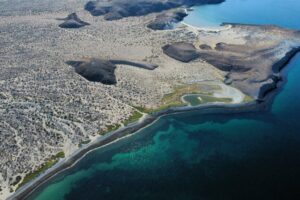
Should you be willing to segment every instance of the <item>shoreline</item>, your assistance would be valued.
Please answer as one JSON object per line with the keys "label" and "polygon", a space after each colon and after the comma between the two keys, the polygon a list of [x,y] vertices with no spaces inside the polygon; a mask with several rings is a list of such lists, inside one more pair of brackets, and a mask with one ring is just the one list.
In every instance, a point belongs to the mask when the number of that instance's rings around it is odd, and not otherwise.
{"label": "shoreline", "polygon": [[[28,61],[28,65],[23,65],[26,69],[30,66],[28,69],[35,69],[32,64],[36,62],[43,62],[39,71],[33,71],[39,74],[42,73],[51,74],[40,82],[36,82],[31,75],[31,70],[26,70],[26,73],[21,73],[19,79],[25,84],[20,84],[16,81],[4,76],[4,88],[18,90],[27,92],[27,87],[30,95],[29,95],[34,101],[31,106],[31,99],[27,105],[39,109],[35,114],[44,119],[43,113],[48,110],[48,102],[50,110],[56,110],[59,108],[58,118],[45,118],[45,121],[50,123],[55,122],[60,122],[60,116],[63,120],[64,114],[71,114],[71,119],[67,118],[73,125],[69,125],[67,121],[62,120],[62,124],[63,123],[67,122],[68,129],[64,129],[61,135],[67,137],[62,140],[61,145],[67,156],[64,158],[57,159],[55,163],[37,173],[23,185],[16,189],[16,186],[23,182],[28,173],[19,173],[20,170],[16,170],[8,175],[7,177],[12,177],[12,181],[9,179],[1,185],[0,189],[1,197],[3,193],[3,199],[28,199],[33,195],[38,194],[50,185],[52,181],[73,170],[82,162],[86,160],[90,152],[94,151],[92,155],[107,148],[112,148],[121,144],[125,141],[139,135],[136,134],[147,134],[148,130],[159,123],[166,118],[177,116],[175,114],[184,113],[180,115],[190,115],[189,113],[197,114],[196,116],[207,118],[206,113],[223,113],[229,117],[231,113],[242,113],[236,115],[238,117],[244,113],[251,113],[255,116],[265,112],[269,113],[269,109],[273,109],[274,105],[273,100],[277,101],[277,94],[283,90],[286,90],[287,86],[285,85],[286,81],[283,71],[290,72],[290,70],[285,70],[295,67],[290,64],[284,68],[284,67],[296,54],[297,61],[299,57],[300,46],[295,45],[295,49],[287,48],[283,45],[282,46],[288,54],[281,54],[277,57],[281,61],[275,64],[268,65],[271,70],[270,77],[274,81],[271,85],[270,82],[265,82],[263,86],[257,87],[262,95],[249,101],[239,102],[235,102],[231,105],[225,104],[221,104],[226,101],[224,100],[218,103],[206,103],[195,105],[195,104],[182,107],[179,107],[179,104],[173,104],[173,106],[161,108],[156,110],[157,112],[153,111],[154,115],[144,114],[140,119],[136,118],[128,123],[123,123],[115,128],[108,128],[105,134],[101,136],[96,134],[98,129],[97,124],[87,118],[76,111],[77,110],[85,111],[85,103],[70,104],[71,109],[75,105],[77,109],[74,111],[65,106],[65,96],[60,103],[60,101],[54,99],[54,102],[51,96],[46,95],[48,94],[52,94],[60,96],[59,93],[55,93],[55,91],[67,91],[72,102],[76,100],[76,97],[82,97],[88,102],[93,102],[94,97],[96,100],[95,107],[99,108],[107,102],[109,110],[107,111],[87,109],[86,113],[91,114],[95,114],[95,119],[105,126],[108,120],[112,121],[112,124],[119,123],[121,119],[126,119],[132,111],[131,105],[126,103],[126,99],[137,96],[135,100],[135,105],[154,105],[152,98],[153,97],[157,94],[165,95],[165,90],[159,90],[159,87],[166,88],[163,83],[172,85],[173,81],[164,82],[166,76],[167,80],[169,80],[176,77],[183,74],[183,78],[187,77],[188,81],[192,76],[194,81],[198,81],[204,79],[201,77],[214,80],[216,77],[224,83],[232,83],[230,78],[227,78],[228,82],[224,81],[224,76],[219,74],[213,74],[214,70],[205,68],[206,64],[203,64],[203,72],[197,70],[196,64],[192,64],[185,66],[179,67],[174,64],[175,73],[169,71],[168,68],[171,62],[159,51],[162,45],[171,41],[177,41],[181,40],[186,41],[192,41],[196,47],[202,49],[199,45],[201,41],[207,42],[213,49],[216,42],[218,41],[213,38],[217,38],[224,42],[230,44],[239,44],[243,40],[238,37],[244,35],[237,31],[236,34],[232,34],[230,28],[234,26],[245,25],[252,26],[258,26],[253,24],[224,23],[215,28],[210,29],[209,27],[198,27],[185,22],[185,20],[180,20],[177,24],[178,32],[186,33],[183,38],[180,34],[175,34],[177,31],[173,32],[165,29],[165,37],[160,38],[162,33],[154,33],[150,30],[145,31],[146,38],[143,33],[145,26],[145,22],[153,18],[151,14],[142,20],[138,17],[128,20],[117,20],[111,23],[106,23],[93,17],[88,12],[82,12],[82,5],[76,5],[69,6],[74,10],[75,7],[81,17],[86,19],[86,21],[91,22],[91,26],[87,26],[86,28],[76,30],[76,39],[75,41],[73,31],[64,30],[59,28],[56,19],[57,15],[65,16],[70,13],[66,8],[53,13],[52,12],[48,12],[41,7],[41,12],[34,16],[27,12],[22,15],[23,9],[16,9],[23,17],[13,15],[13,8],[12,11],[12,15],[4,18],[12,23],[4,23],[1,25],[13,28],[11,32],[5,29],[3,37],[8,39],[13,38],[19,43],[23,39],[18,36],[18,31],[24,22],[28,28],[22,30],[27,35],[31,35],[33,25],[38,30],[37,34],[32,35],[32,37],[43,35],[43,33],[47,33],[47,38],[52,38],[52,41],[48,40],[44,40],[40,37],[38,37],[32,42],[24,44],[24,48],[28,48],[34,57],[33,61]],[[86,52],[94,56],[99,54],[99,50],[102,56],[107,59],[117,59],[119,60],[109,60],[115,62],[122,62],[122,65],[132,64],[119,59],[123,58],[127,61],[134,61],[135,67],[150,68],[155,68],[155,66],[150,64],[153,62],[160,61],[156,64],[165,65],[166,69],[161,71],[159,67],[156,71],[147,73],[137,73],[133,70],[127,70],[128,67],[120,66],[121,70],[117,71],[121,81],[127,81],[127,77],[133,76],[127,83],[113,89],[109,87],[97,87],[95,84],[82,82],[81,78],[76,75],[71,77],[68,73],[61,73],[61,66],[65,65],[64,61],[71,59],[76,55],[86,55]],[[35,158],[34,151],[31,151],[32,147],[32,139],[35,134],[39,137],[43,138],[43,134],[38,133],[43,124],[33,120],[32,123],[25,123],[24,126],[28,133],[33,127],[34,134],[19,134],[24,141],[29,141],[22,148],[18,146],[16,150],[19,152],[28,152],[28,156]],[[4,127],[9,131],[10,135],[14,134],[10,129],[10,124],[20,123],[23,125],[22,120],[17,120],[13,118],[20,112],[30,119],[35,118],[25,109],[12,114],[3,115],[3,122],[8,122],[8,125]],[[12,169],[21,169],[21,167],[27,167],[28,171],[32,170],[28,164],[39,167],[41,163],[42,167],[45,162],[38,157],[35,160],[27,159],[21,162],[14,162],[10,165]],[[12,105],[16,107],[27,101],[27,95],[16,93],[13,100],[3,104],[7,107]],[[132,81],[134,78],[138,80],[149,79],[155,76],[162,78],[161,83],[154,84],[149,81],[149,84],[136,84],[136,81]],[[7,60],[12,64],[8,66],[4,66],[4,70],[10,70],[10,67],[17,67],[25,60],[11,59]],[[9,44],[4,44],[4,48],[5,50],[3,56],[9,57],[9,55],[14,55],[15,50],[10,48]],[[11,159],[11,150],[5,147],[4,151],[9,156],[4,156],[3,164],[9,166],[5,160]],[[298,45],[300,44],[300,40],[297,39],[300,37],[300,31],[292,37],[283,36],[283,39],[289,40],[294,38]],[[70,135],[74,129],[77,125],[82,131],[79,135],[75,133],[76,138],[73,139]],[[54,136],[37,144],[36,147],[49,144],[52,139],[55,141]],[[138,95],[139,90],[143,91],[146,89],[151,89],[146,94],[146,98],[144,98],[145,95]],[[111,95],[116,92],[120,92],[119,93],[113,102],[109,100]],[[110,29],[116,27],[121,27],[116,30],[117,34],[110,35]],[[12,186],[12,184],[18,177],[21,174],[22,179],[16,185]],[[203,36],[202,40],[199,36],[199,41],[193,38],[197,34]],[[40,46],[50,47],[44,51],[40,51]],[[52,150],[41,151],[44,154],[51,154]],[[71,145],[70,138],[76,142],[76,145]],[[31,89],[36,88],[37,93],[31,93]],[[85,131],[85,126],[89,126],[91,131]],[[59,5],[60,4],[51,4],[51,9]],[[73,119],[78,119],[85,119],[79,123]],[[124,105],[129,105],[129,108],[120,109]],[[54,59],[56,62],[54,66],[52,62],[47,62]],[[109,44],[111,41],[116,41],[113,46]],[[54,130],[59,130],[60,128],[54,125]],[[256,29],[254,28],[253,35],[256,36]],[[137,86],[135,85],[141,85],[135,90],[131,90]],[[245,34],[249,33],[246,26]],[[38,105],[46,105],[46,106],[39,108]],[[25,56],[26,51],[19,56]],[[227,29],[228,27],[228,38],[226,38]],[[64,70],[70,71],[69,66]],[[282,27],[284,29],[292,30],[293,29]],[[62,34],[58,31],[54,30],[60,30],[64,33]],[[265,31],[268,32],[268,24]],[[75,48],[76,54],[72,54]],[[139,107],[133,108],[139,111]],[[83,47],[78,49],[73,47]],[[159,69],[159,74],[155,72]],[[55,75],[55,80],[51,77]],[[70,84],[75,82],[75,86]],[[6,97],[10,97],[8,92]],[[82,133],[85,137],[80,137]],[[284,43],[286,40],[280,40]],[[103,119],[100,113],[104,115]],[[45,132],[46,132],[51,129],[46,129]],[[88,89],[83,88],[85,85]],[[61,55],[65,55],[62,59]],[[214,60],[218,60],[217,56]],[[199,62],[203,62],[202,58]],[[145,61],[150,63],[142,63]],[[158,98],[153,98],[154,99],[160,100]],[[273,38],[270,34],[271,40]],[[106,93],[109,95],[102,95]],[[78,147],[76,146],[79,141]],[[43,4],[37,4],[38,6]],[[236,30],[239,30],[238,26]],[[45,85],[45,87],[39,87]],[[188,74],[185,76],[184,73]],[[52,87],[47,87],[49,85]]]}
{"label": "shoreline", "polygon": [[[8,200],[19,199],[25,199],[41,186],[56,175],[72,167],[89,153],[102,147],[112,144],[117,141],[130,136],[147,127],[154,123],[162,117],[167,115],[183,113],[184,112],[201,111],[200,114],[227,113],[258,112],[257,111],[269,110],[272,105],[274,98],[279,90],[280,91],[286,82],[286,74],[282,72],[294,56],[300,52],[300,47],[297,47],[288,52],[285,56],[272,66],[273,74],[279,74],[280,76],[274,83],[273,85],[269,85],[265,88],[260,87],[260,91],[262,98],[245,103],[228,104],[224,103],[208,103],[203,105],[195,106],[172,107],[167,109],[156,112],[145,117],[141,120],[131,123],[114,131],[110,132],[90,143],[80,148],[66,158],[59,160],[56,164],[45,171],[28,183],[21,187],[7,198]],[[223,29],[211,30],[200,28],[187,24],[182,21],[181,24],[194,30],[201,31],[221,31],[227,28],[227,26]],[[245,24],[224,23],[221,25],[226,25],[230,28],[231,26],[242,25],[247,25]]]}
{"label": "shoreline", "polygon": [[201,111],[201,114],[228,113],[233,113],[248,112],[259,111],[262,104],[255,101],[251,102],[234,104],[210,103],[205,105],[195,106],[174,107],[164,110],[160,111],[151,115],[146,116],[143,121],[134,122],[130,124],[115,131],[113,131],[76,151],[68,157],[59,161],[55,165],[48,169],[37,177],[20,188],[6,200],[25,199],[35,191],[42,185],[55,176],[60,173],[72,167],[89,153],[98,149],[114,143],[124,138],[129,137],[135,134],[154,123],[162,117],[168,115],[184,113],[184,112]]}
{"label": "shoreline", "polygon": [[214,32],[218,32],[230,29],[232,26],[232,24],[231,23],[223,24],[225,25],[221,24],[220,26],[210,27],[197,27],[193,25],[187,23],[183,20],[179,23],[182,25],[192,30],[193,31],[199,31]]}
{"label": "shoreline", "polygon": [[156,121],[161,117],[168,115],[194,111],[201,111],[201,114],[226,113],[256,112],[270,109],[278,88],[281,90],[286,81],[286,74],[282,72],[296,54],[300,52],[300,46],[288,52],[279,62],[275,63],[272,67],[274,73],[279,73],[283,78],[276,81],[274,86],[263,92],[263,98],[261,99],[250,101],[252,102],[234,104],[210,103],[204,105],[194,106],[173,107],[159,111],[147,116],[141,121],[137,121],[107,134],[97,139],[93,142],[77,150],[65,159],[61,160],[53,166],[28,183],[21,187],[17,191],[7,198],[7,200],[21,199],[25,199],[35,191],[42,185],[56,175],[72,167],[89,153],[100,148],[118,141],[123,138],[128,137],[147,127]]}
{"label": "shoreline", "polygon": [[255,112],[269,110],[278,91],[282,90],[283,86],[286,82],[286,77],[287,73],[282,72],[286,70],[285,66],[287,66],[289,62],[300,50],[300,47],[297,52],[293,51],[293,54],[286,55],[284,59],[288,62],[281,63],[285,65],[279,68],[280,74],[284,77],[276,82],[276,87],[266,93],[262,101],[253,100],[253,101],[245,103],[231,104],[210,103],[203,105],[195,106],[173,107],[148,115],[141,121],[134,122],[115,131],[113,131],[76,151],[68,157],[60,161],[37,177],[17,190],[17,191],[7,198],[7,200],[22,199],[26,199],[41,186],[58,174],[72,167],[89,153],[103,147],[114,143],[122,139],[138,133],[138,132],[154,123],[162,117],[167,115],[183,113],[184,112],[201,111],[201,114],[230,113]]}

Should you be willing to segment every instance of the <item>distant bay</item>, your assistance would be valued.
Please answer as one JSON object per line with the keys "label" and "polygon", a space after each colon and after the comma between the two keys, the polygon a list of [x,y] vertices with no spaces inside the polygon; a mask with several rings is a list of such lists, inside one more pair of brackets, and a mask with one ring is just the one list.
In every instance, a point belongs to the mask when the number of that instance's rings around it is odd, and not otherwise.
{"label": "distant bay", "polygon": [[189,12],[189,16],[186,17],[184,21],[190,25],[206,27],[217,26],[224,22],[238,23],[255,24],[271,24],[293,29],[300,29],[300,25],[299,18],[300,8],[299,1],[295,0],[227,0],[221,4],[213,5],[209,5],[193,7],[194,11]]}

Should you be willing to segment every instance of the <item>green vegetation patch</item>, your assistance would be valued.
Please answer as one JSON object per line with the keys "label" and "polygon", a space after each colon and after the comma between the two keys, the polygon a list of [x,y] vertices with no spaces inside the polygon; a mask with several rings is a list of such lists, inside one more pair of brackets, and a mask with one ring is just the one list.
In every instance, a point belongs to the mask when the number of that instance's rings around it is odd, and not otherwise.
{"label": "green vegetation patch", "polygon": [[229,103],[233,101],[232,100],[231,98],[219,98],[211,96],[200,95],[202,96],[200,96],[201,98],[201,102],[202,104],[206,103],[219,102]]}
{"label": "green vegetation patch", "polygon": [[142,113],[149,113],[150,109],[144,107],[136,106],[131,106],[133,107],[137,110],[141,112]]}
{"label": "green vegetation patch", "polygon": [[81,143],[77,146],[81,147],[86,144],[90,143],[92,141],[89,139],[87,140],[79,142]]}
{"label": "green vegetation patch", "polygon": [[138,111],[134,111],[132,114],[127,120],[123,121],[123,123],[125,126],[140,119],[143,115],[142,113]]}
{"label": "green vegetation patch", "polygon": [[[125,125],[125,126],[140,119],[143,115],[139,110],[139,109],[135,108],[138,109],[132,113],[129,118],[121,122]],[[122,126],[119,124],[114,124],[112,125],[107,125],[105,129],[104,130],[99,132],[98,134],[100,135],[104,135],[108,133],[116,130],[120,128]]]}
{"label": "green vegetation patch", "polygon": [[251,102],[255,100],[250,96],[246,95],[245,95],[244,99],[243,100],[244,103]]}
{"label": "green vegetation patch", "polygon": [[232,99],[230,98],[218,98],[213,96],[203,95],[198,95],[190,94],[192,95],[187,95],[182,98],[192,106],[196,106],[201,104],[217,102],[227,103],[231,103],[232,101]]}
{"label": "green vegetation patch", "polygon": [[[216,102],[221,102],[228,103],[232,102],[232,98],[218,98],[213,96],[214,91],[220,90],[222,89],[219,85],[215,85],[207,83],[196,83],[194,84],[177,86],[172,93],[166,94],[163,98],[162,97],[161,104],[156,108],[134,107],[141,112],[147,113],[151,113],[156,112],[167,109],[171,107],[176,107],[185,106],[189,104],[190,102],[192,106],[194,106],[207,103]],[[185,95],[197,95],[202,98],[201,99],[196,101],[195,99],[191,98],[185,98],[186,102],[182,102],[182,97]],[[193,102],[191,102],[187,99],[193,99]]]}
{"label": "green vegetation patch", "polygon": [[[195,94],[204,95],[208,96],[213,94],[212,90],[213,91],[222,89],[217,85],[203,84],[195,83],[197,84],[184,85],[176,87],[172,93],[168,94],[165,95],[161,101],[161,105],[156,109],[151,110],[153,111],[157,111],[167,109],[171,107],[187,106],[186,105],[188,104],[182,101],[182,96],[189,94]],[[206,102],[201,102],[204,103]]]}
{"label": "green vegetation patch", "polygon": [[134,107],[137,109],[142,112],[147,113],[151,113],[156,112],[167,109],[173,107],[177,107],[184,106],[188,105],[186,103],[182,102],[181,97],[186,94],[204,94],[208,95],[211,94],[210,90],[215,90],[219,89],[218,86],[211,85],[207,84],[190,84],[188,85],[182,85],[175,87],[173,92],[165,95],[164,96],[161,101],[161,105],[156,108]]}
{"label": "green vegetation patch", "polygon": [[175,105],[181,105],[184,103],[181,101],[181,97],[186,94],[205,94],[209,95],[210,94],[209,90],[214,90],[217,88],[210,88],[213,86],[207,85],[192,84],[188,85],[185,85],[176,87],[173,92],[165,95],[162,100],[162,106]]}
{"label": "green vegetation patch", "polygon": [[107,125],[106,128],[98,133],[100,135],[104,135],[108,133],[116,130],[120,128],[122,126],[119,124],[114,124],[112,125]]}
{"label": "green vegetation patch", "polygon": [[17,189],[18,189],[22,186],[29,182],[35,178],[43,172],[50,168],[58,162],[60,158],[64,158],[65,156],[64,152],[60,152],[55,155],[54,155],[43,164],[36,170],[27,174],[26,175],[23,179],[21,183],[18,185]]}

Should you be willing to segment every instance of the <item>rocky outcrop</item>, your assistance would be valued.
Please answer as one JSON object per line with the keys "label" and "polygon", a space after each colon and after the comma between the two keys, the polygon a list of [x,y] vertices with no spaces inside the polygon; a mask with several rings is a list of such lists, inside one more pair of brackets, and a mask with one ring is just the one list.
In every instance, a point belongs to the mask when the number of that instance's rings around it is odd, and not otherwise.
{"label": "rocky outcrop", "polygon": [[187,13],[185,9],[177,9],[177,10],[170,12],[166,12],[157,16],[156,18],[147,25],[147,27],[153,30],[160,30],[173,29],[175,24],[183,20],[187,15]]}
{"label": "rocky outcrop", "polygon": [[164,53],[169,56],[177,60],[184,62],[189,62],[195,59],[199,58],[199,54],[197,51],[197,50],[193,44],[184,42],[179,42],[177,43],[166,45],[163,47],[162,48]]}
{"label": "rocky outcrop", "polygon": [[[214,48],[212,48],[206,44],[201,44],[197,50],[193,44],[185,43],[176,43],[167,45],[163,47],[164,53],[169,56],[177,60],[184,62],[189,62],[195,59],[199,58],[221,70],[227,72],[226,79],[223,81],[227,84],[231,84],[253,98],[258,100],[262,100],[267,92],[276,88],[277,82],[281,79],[279,73],[280,69],[286,65],[289,61],[300,49],[300,32],[296,31],[288,30],[273,26],[259,26],[235,24],[231,24],[233,28],[229,31],[245,32],[249,35],[243,38],[246,42],[243,44],[229,44],[222,42],[216,44]],[[264,38],[268,38],[268,42],[263,42]]]}
{"label": "rocky outcrop", "polygon": [[113,59],[115,60],[110,60],[111,63],[117,65],[125,65],[141,68],[149,70],[153,70],[158,67],[158,65],[144,62],[136,62],[125,60],[121,60]]}
{"label": "rocky outcrop", "polygon": [[67,64],[72,66],[75,68],[75,72],[77,73],[86,79],[90,81],[96,82],[100,82],[107,85],[112,85],[116,84],[116,80],[115,73],[116,66],[110,62],[108,61],[97,59],[90,59],[92,60],[84,61],[68,61],[66,62]]}
{"label": "rocky outcrop", "polygon": [[103,84],[109,85],[113,85],[117,83],[116,80],[115,73],[116,65],[126,65],[130,66],[137,67],[149,70],[153,70],[158,67],[158,65],[149,63],[140,62],[136,62],[124,60],[105,60],[93,58],[92,59],[84,61],[68,61],[65,63],[75,68],[75,72],[77,73],[89,81],[96,82],[100,82]]}
{"label": "rocky outcrop", "polygon": [[[274,66],[280,66],[278,68],[282,68],[292,56],[290,52],[295,52],[294,48],[282,44],[262,49],[258,49],[254,46],[242,45],[236,45],[221,43],[223,44],[217,44],[215,50],[200,50],[199,53],[200,58],[223,71],[228,71],[226,83],[230,83],[241,90],[248,95],[259,100],[263,99],[267,92],[276,88],[276,84],[280,79],[276,73],[279,72],[274,70]],[[279,57],[284,48],[285,48],[286,53],[283,57]]]}
{"label": "rocky outcrop", "polygon": [[140,16],[155,12],[160,12],[166,10],[183,6],[189,7],[194,5],[205,4],[214,4],[223,2],[225,0],[163,0],[165,1],[157,0],[113,0],[109,1],[97,0],[93,0],[95,1],[90,1],[85,5],[85,9],[90,12],[94,16],[99,16],[104,15],[105,20],[115,20],[120,19],[124,17],[135,16]]}
{"label": "rocky outcrop", "polygon": [[63,23],[59,25],[59,27],[64,28],[79,28],[87,25],[91,25],[88,23],[83,21],[78,17],[76,13],[73,13],[69,15],[65,18],[59,19],[57,20],[64,20],[64,22]]}

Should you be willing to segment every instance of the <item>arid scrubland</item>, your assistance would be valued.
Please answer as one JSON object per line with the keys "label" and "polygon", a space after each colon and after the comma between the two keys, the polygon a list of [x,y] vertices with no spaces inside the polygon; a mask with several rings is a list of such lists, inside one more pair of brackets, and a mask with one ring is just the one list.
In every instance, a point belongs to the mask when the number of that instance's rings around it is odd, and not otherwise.
{"label": "arid scrubland", "polygon": [[[133,106],[147,107],[151,108],[159,105],[160,101],[164,95],[171,92],[176,85],[204,80],[223,80],[224,73],[199,60],[191,63],[182,63],[172,59],[163,54],[161,47],[169,43],[180,41],[194,42],[198,36],[191,31],[182,27],[174,30],[162,31],[153,31],[146,27],[149,21],[155,18],[155,14],[139,17],[124,18],[116,21],[106,21],[101,17],[94,17],[82,9],[86,1],[80,0],[50,1],[40,1],[26,0],[21,2],[13,0],[0,2],[0,122],[0,199],[4,198],[18,187],[25,175],[38,169],[54,155],[63,151],[67,157],[77,149],[82,142],[89,140],[93,140],[96,136],[101,137],[98,133],[105,131],[107,126],[117,124],[128,119],[135,110]],[[116,73],[117,85],[107,85],[88,81],[76,73],[73,68],[64,63],[69,60],[80,60],[88,58],[115,59],[124,59],[134,61],[142,61],[160,65],[153,71],[122,65],[117,65]],[[58,26],[61,22],[56,18],[64,18],[74,11],[79,17],[92,25],[77,29],[63,29]]]}

